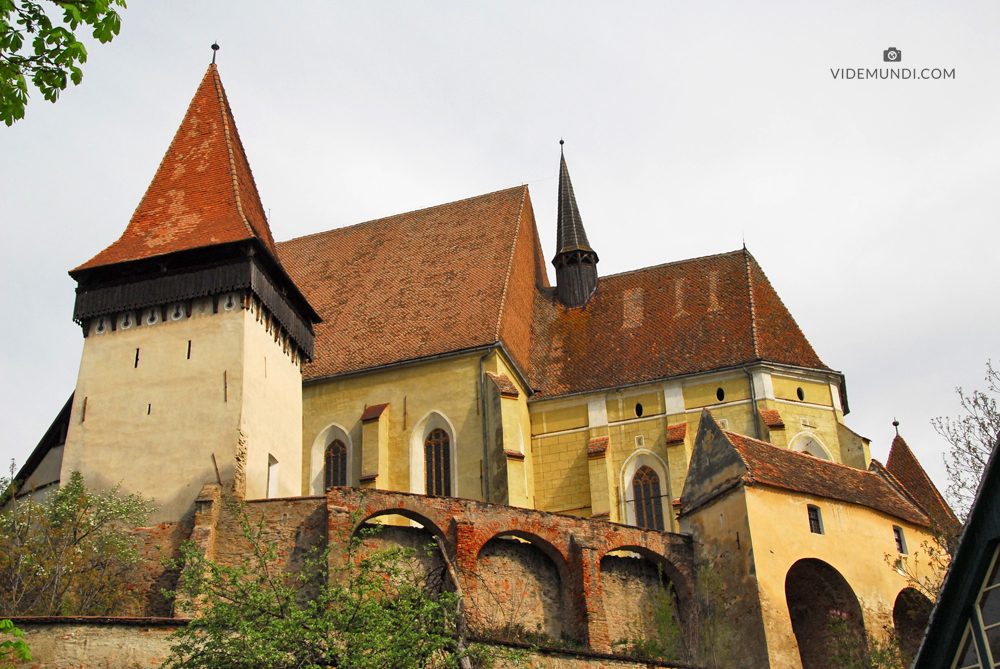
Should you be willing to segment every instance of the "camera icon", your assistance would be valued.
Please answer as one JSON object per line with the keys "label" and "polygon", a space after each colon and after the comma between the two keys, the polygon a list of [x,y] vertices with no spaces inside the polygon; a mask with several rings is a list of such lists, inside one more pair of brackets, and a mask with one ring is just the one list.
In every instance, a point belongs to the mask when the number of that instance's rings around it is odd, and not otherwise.
{"label": "camera icon", "polygon": [[883,58],[884,62],[889,62],[896,63],[901,61],[901,51],[895,47],[891,47],[883,51]]}

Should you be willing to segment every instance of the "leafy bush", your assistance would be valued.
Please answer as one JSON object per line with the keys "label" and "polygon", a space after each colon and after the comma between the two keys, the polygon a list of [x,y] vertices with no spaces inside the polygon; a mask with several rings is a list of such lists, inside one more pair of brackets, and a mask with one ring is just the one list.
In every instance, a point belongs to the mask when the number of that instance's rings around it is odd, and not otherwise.
{"label": "leafy bush", "polygon": [[26,643],[23,639],[23,633],[13,625],[12,621],[8,619],[2,619],[0,622],[0,635],[11,635],[15,638],[6,640],[0,640],[0,667],[13,666],[14,661],[30,661],[31,657],[29,649]]}
{"label": "leafy bush", "polygon": [[[117,488],[102,492],[86,489],[81,474],[74,472],[66,482],[39,502],[29,496],[19,499],[8,494],[6,507],[0,514],[0,615],[120,615],[135,612],[138,604],[133,588],[140,558],[128,530],[146,523],[152,504],[138,495],[122,496]],[[14,489],[10,479],[0,479],[0,488],[8,493]]]}

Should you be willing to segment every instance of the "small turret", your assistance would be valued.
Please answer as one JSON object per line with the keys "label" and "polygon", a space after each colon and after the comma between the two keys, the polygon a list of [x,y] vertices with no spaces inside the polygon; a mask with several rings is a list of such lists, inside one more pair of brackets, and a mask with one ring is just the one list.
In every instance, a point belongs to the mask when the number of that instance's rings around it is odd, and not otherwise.
{"label": "small turret", "polygon": [[558,300],[567,307],[580,307],[585,306],[598,287],[598,278],[596,266],[599,260],[596,252],[590,247],[578,208],[564,155],[562,149],[563,141],[560,139],[561,153],[559,183],[557,233],[557,252],[552,262],[556,270]]}

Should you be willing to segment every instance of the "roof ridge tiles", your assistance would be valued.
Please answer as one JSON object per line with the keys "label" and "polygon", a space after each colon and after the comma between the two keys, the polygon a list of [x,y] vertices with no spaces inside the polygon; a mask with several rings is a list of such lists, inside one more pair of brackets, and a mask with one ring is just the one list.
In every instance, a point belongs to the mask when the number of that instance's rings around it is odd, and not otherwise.
{"label": "roof ridge tiles", "polygon": [[714,258],[720,258],[735,255],[741,253],[741,250],[732,251],[713,254],[708,254],[696,257],[672,261],[635,269],[623,271],[614,274],[602,275],[601,282],[611,279],[658,269],[691,263],[702,261]]}
{"label": "roof ridge tiles", "polygon": [[235,159],[232,143],[232,133],[230,129],[228,103],[221,88],[221,82],[216,65],[213,63],[210,67],[213,77],[213,83],[222,112],[223,129],[229,161],[230,172],[234,194],[236,209],[248,233],[252,236],[256,236],[243,210]]}
{"label": "roof ridge tiles", "polygon": [[745,245],[742,250],[744,257],[745,272],[747,283],[748,294],[750,314],[750,328],[753,354],[757,359],[761,358],[759,350],[756,326],[757,317],[754,296],[754,290],[750,265],[750,255]]}
{"label": "roof ridge tiles", "polygon": [[527,191],[528,187],[526,183],[522,185],[501,189],[478,195],[443,203],[386,216],[319,231],[281,241],[280,244],[288,244],[336,232],[348,231],[375,224],[389,220],[421,214],[435,209],[452,206],[519,189]]}

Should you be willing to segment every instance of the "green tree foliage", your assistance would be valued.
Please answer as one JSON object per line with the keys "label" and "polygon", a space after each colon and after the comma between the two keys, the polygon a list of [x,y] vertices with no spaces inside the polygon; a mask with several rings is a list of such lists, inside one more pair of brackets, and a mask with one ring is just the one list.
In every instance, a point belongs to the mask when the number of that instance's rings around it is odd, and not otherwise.
{"label": "green tree foliage", "polygon": [[939,417],[932,420],[933,428],[949,443],[949,449],[944,458],[949,481],[947,492],[956,513],[963,522],[967,517],[987,461],[1000,435],[1000,412],[997,407],[996,397],[1000,392],[1000,370],[994,369],[991,361],[987,363],[987,392],[977,390],[967,393],[961,388],[956,389],[965,414],[957,418]]}
{"label": "green tree foliage", "polygon": [[120,16],[114,7],[126,8],[125,0],[70,0],[53,2],[54,8],[48,8],[30,0],[0,0],[0,118],[7,126],[24,117],[28,96],[28,79],[42,94],[44,99],[55,102],[70,80],[77,86],[82,80],[83,74],[79,65],[87,61],[87,48],[77,38],[78,29],[92,26],[92,36],[101,43],[108,43],[120,32]]}
{"label": "green tree foliage", "polygon": [[413,551],[399,548],[366,552],[358,536],[348,540],[343,566],[328,571],[329,550],[312,552],[304,558],[301,569],[291,572],[279,567],[277,547],[267,539],[264,518],[254,522],[243,508],[230,500],[226,505],[238,521],[247,547],[239,564],[231,567],[208,559],[192,544],[183,545],[181,561],[170,565],[183,569],[179,589],[174,594],[179,609],[197,615],[191,623],[173,635],[172,653],[164,669],[272,669],[381,668],[398,669],[484,665],[490,662],[491,651],[479,645],[466,649],[462,643],[460,597],[414,568]]}
{"label": "green tree foliage", "polygon": [[74,472],[66,482],[38,503],[27,496],[18,499],[9,494],[13,489],[10,479],[0,479],[0,490],[7,491],[7,503],[0,515],[0,615],[121,615],[134,612],[137,604],[133,586],[140,557],[128,530],[146,523],[152,504],[138,495],[121,496],[117,488],[103,492],[86,489],[81,474]]}
{"label": "green tree foliage", "polygon": [[[19,661],[31,661],[31,656],[28,646],[23,639],[23,633],[8,619],[2,619],[0,622],[0,667],[7,667],[14,666],[14,662]],[[13,639],[2,639],[7,635],[11,635]]]}

